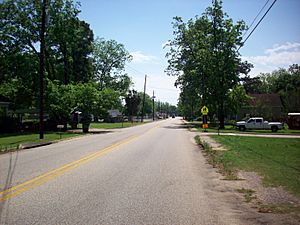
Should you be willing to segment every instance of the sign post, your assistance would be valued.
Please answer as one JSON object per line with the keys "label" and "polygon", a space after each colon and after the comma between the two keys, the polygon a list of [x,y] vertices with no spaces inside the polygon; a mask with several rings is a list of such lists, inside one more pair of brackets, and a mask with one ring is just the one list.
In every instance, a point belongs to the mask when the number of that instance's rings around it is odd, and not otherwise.
{"label": "sign post", "polygon": [[209,111],[207,107],[205,106],[204,105],[201,109],[201,112],[203,116],[202,123],[203,121],[202,128],[205,129],[204,132],[208,132],[205,130],[208,128],[208,124],[207,117]]}
{"label": "sign post", "polygon": [[58,131],[59,129],[60,138],[61,140],[62,136],[62,130],[64,127],[65,126],[60,124],[58,125],[57,126]]}

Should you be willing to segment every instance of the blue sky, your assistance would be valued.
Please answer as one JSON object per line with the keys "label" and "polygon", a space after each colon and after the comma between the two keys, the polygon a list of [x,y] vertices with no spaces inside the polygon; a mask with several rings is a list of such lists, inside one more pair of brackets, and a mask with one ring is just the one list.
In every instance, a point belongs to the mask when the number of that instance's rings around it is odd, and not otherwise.
{"label": "blue sky", "polygon": [[[174,16],[181,16],[185,21],[203,13],[206,8],[211,5],[211,0],[109,0],[81,0],[81,13],[79,17],[90,24],[95,36],[102,37],[106,39],[113,39],[125,45],[125,47],[133,56],[133,61],[126,66],[126,72],[132,77],[134,84],[134,88],[139,91],[143,90],[144,75],[147,74],[147,93],[151,96],[154,89],[157,99],[176,104],[179,93],[179,90],[174,87],[175,78],[167,76],[164,71],[167,66],[167,60],[165,57],[167,50],[162,48],[163,44],[173,38],[173,34],[172,21]],[[291,63],[296,63],[300,64],[300,30],[299,26],[300,16],[300,0],[278,0],[271,10],[240,51],[244,60],[252,62],[255,66],[251,73],[251,77],[257,75],[261,72],[269,72],[280,67],[287,68]],[[255,17],[267,0],[223,0],[223,9],[235,21],[243,19],[249,26]],[[273,0],[269,0],[266,10]]]}

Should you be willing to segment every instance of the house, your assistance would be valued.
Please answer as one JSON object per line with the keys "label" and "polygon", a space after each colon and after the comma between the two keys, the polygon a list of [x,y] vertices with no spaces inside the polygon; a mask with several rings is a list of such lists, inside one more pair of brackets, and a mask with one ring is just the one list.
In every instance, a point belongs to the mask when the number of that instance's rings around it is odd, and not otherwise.
{"label": "house", "polygon": [[250,102],[249,100],[249,105],[247,106],[242,107],[242,108],[238,114],[238,118],[241,119],[247,117],[252,117],[256,116],[263,117],[268,120],[272,120],[277,119],[284,117],[283,109],[283,105],[280,96],[277,94],[248,94],[251,98]]}

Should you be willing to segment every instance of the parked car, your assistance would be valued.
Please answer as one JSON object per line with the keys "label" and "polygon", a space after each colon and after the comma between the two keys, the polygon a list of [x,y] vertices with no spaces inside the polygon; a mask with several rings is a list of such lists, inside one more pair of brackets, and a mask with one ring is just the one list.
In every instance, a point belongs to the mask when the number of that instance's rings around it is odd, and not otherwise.
{"label": "parked car", "polygon": [[236,123],[236,127],[241,131],[249,130],[253,129],[258,130],[272,130],[272,132],[276,132],[281,129],[283,129],[283,124],[279,122],[273,122],[263,121],[265,120],[261,117],[253,117],[255,118],[251,118],[246,121],[240,121]]}

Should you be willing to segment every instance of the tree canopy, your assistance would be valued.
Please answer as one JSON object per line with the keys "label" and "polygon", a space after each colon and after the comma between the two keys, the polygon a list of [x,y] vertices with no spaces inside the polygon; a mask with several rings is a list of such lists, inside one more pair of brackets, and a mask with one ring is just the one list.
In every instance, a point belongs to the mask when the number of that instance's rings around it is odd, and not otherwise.
{"label": "tree canopy", "polygon": [[191,108],[184,110],[186,112],[195,110],[195,106],[199,105],[210,105],[211,111],[216,113],[219,119],[221,128],[224,128],[224,116],[226,103],[227,103],[230,90],[238,83],[240,75],[248,73],[250,68],[248,62],[242,62],[238,50],[239,47],[243,45],[242,40],[242,33],[246,28],[244,21],[239,21],[235,24],[222,9],[222,2],[217,0],[212,2],[212,7],[208,7],[202,15],[190,20],[185,23],[181,17],[175,17],[173,25],[175,38],[169,44],[170,49],[167,55],[169,64],[166,71],[169,75],[178,76],[175,85],[180,87],[182,92],[180,101],[181,107]]}
{"label": "tree canopy", "polygon": [[112,88],[116,90],[122,91],[124,94],[128,91],[131,84],[131,80],[128,75],[123,73],[126,63],[131,61],[132,57],[129,53],[125,48],[123,44],[118,43],[114,40],[105,40],[102,38],[97,38],[93,44],[93,54],[95,65],[95,78],[100,84],[100,89],[108,88]]}

